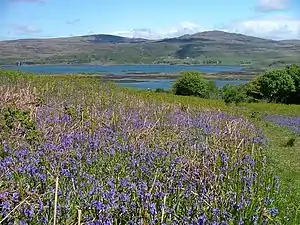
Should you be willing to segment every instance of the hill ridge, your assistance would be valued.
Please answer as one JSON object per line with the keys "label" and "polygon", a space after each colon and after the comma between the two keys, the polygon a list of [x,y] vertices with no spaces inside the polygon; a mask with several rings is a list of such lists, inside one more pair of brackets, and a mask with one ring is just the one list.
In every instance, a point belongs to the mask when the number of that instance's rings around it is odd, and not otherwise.
{"label": "hill ridge", "polygon": [[12,64],[19,60],[24,60],[31,63],[44,63],[48,64],[65,63],[98,63],[102,64],[145,63],[184,63],[195,64],[221,62],[227,64],[246,64],[244,63],[252,64],[259,60],[266,61],[267,64],[279,62],[294,61],[300,58],[300,40],[287,40],[279,41],[240,34],[214,30],[176,37],[157,40],[152,40],[140,38],[132,38],[109,34],[94,34],[70,37],[49,38],[37,39],[20,39],[16,40],[0,41],[0,64]]}

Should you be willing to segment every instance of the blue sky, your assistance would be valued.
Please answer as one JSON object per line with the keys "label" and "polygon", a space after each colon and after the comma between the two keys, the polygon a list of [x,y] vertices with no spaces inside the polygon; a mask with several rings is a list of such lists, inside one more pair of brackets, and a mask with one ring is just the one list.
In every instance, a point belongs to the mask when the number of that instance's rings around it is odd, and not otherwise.
{"label": "blue sky", "polygon": [[300,38],[300,0],[294,0],[184,0],[94,0],[0,0],[0,40],[26,38],[37,38],[71,36],[105,33],[133,37],[141,37],[153,39],[177,36],[209,30],[220,30],[276,39],[283,39]]}

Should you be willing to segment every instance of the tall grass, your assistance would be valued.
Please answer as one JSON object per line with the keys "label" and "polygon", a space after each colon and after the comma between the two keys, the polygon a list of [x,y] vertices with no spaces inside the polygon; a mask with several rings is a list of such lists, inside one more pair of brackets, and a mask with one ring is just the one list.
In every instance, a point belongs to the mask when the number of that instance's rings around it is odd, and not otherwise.
{"label": "tall grass", "polygon": [[207,107],[193,107],[193,104],[174,104],[169,95],[137,92],[121,89],[93,78],[59,77],[37,77],[22,75],[7,74],[2,71],[1,91],[6,97],[0,100],[1,141],[0,154],[0,221],[4,224],[179,224],[293,224],[296,211],[285,201],[286,193],[281,190],[279,178],[269,169],[265,149],[267,141],[262,132],[246,118],[217,110],[213,102]]}

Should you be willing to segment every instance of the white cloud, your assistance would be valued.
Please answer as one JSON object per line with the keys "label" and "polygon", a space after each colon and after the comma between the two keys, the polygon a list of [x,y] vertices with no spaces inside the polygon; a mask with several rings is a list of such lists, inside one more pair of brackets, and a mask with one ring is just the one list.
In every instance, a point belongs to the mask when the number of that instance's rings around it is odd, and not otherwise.
{"label": "white cloud", "polygon": [[284,10],[288,8],[289,6],[289,0],[259,0],[258,4],[256,8],[256,10],[265,12],[268,11],[273,11]]}
{"label": "white cloud", "polygon": [[264,38],[268,38],[277,40],[284,39],[300,39],[300,19],[296,19],[284,17],[273,17],[275,18],[259,19],[253,19],[245,20],[234,22],[225,26],[223,30],[231,32],[240,33]]}
{"label": "white cloud", "polygon": [[124,36],[124,37],[137,38],[153,39],[160,39],[163,35],[163,34],[153,30],[144,28],[141,28],[137,29],[127,30],[114,32],[111,34],[115,35]]}
{"label": "white cloud", "polygon": [[112,33],[115,35],[118,35],[126,37],[137,38],[143,38],[155,40],[156,39],[169,38],[181,36],[187,34],[191,34],[204,31],[206,29],[199,25],[189,22],[183,22],[176,26],[167,28],[163,28],[155,30],[146,28],[136,29],[125,31],[120,31]]}
{"label": "white cloud", "polygon": [[187,34],[192,34],[205,31],[214,30],[219,30],[229,32],[239,33],[247,35],[278,40],[283,39],[300,39],[300,19],[295,19],[281,16],[280,17],[253,19],[235,21],[227,24],[221,27],[213,28],[206,28],[200,25],[195,24],[190,22],[183,22],[176,26],[172,27],[168,29],[159,29],[155,30],[143,28],[144,29],[135,29],[127,31],[115,32],[111,34],[127,37],[153,39],[153,40],[158,39],[169,38],[181,36]]}

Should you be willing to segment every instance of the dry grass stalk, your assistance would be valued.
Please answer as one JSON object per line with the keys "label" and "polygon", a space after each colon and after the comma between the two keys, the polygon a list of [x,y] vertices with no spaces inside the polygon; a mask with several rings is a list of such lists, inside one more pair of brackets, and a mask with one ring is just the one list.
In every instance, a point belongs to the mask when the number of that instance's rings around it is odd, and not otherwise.
{"label": "dry grass stalk", "polygon": [[31,116],[35,115],[37,109],[37,105],[38,101],[37,92],[35,88],[30,87],[30,85],[26,85],[28,86],[22,88],[6,86],[0,86],[0,109],[7,106],[13,106],[17,108],[25,111],[29,111]]}

